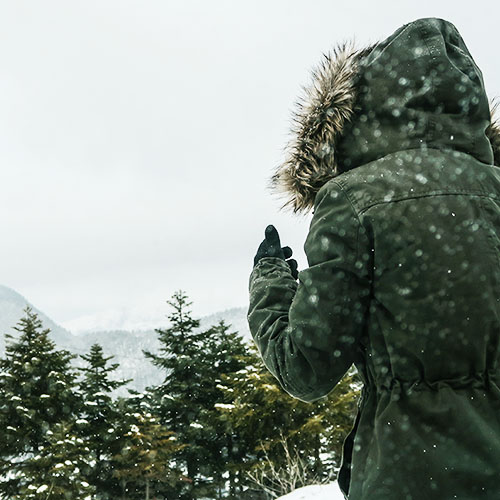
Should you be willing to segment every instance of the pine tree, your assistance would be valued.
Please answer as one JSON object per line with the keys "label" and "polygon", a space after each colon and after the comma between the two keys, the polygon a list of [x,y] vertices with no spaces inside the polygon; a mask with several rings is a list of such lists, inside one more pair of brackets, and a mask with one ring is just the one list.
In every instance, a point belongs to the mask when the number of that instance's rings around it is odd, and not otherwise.
{"label": "pine tree", "polygon": [[165,379],[161,385],[153,390],[159,403],[158,410],[166,426],[175,432],[180,442],[190,445],[180,451],[178,458],[184,463],[185,482],[180,484],[179,497],[188,499],[214,496],[221,493],[226,486],[226,466],[233,449],[233,437],[228,430],[225,419],[217,409],[216,404],[222,402],[223,394],[220,384],[220,374],[236,372],[243,366],[240,358],[247,349],[238,333],[228,331],[231,328],[222,321],[205,331],[199,331],[199,321],[192,318],[186,295],[177,291],[168,303],[175,309],[169,317],[171,324],[168,329],[158,330],[161,347],[159,354],[145,353],[154,363],[165,371]]}
{"label": "pine tree", "polygon": [[208,457],[203,444],[203,430],[199,420],[204,406],[206,382],[204,378],[204,363],[200,363],[204,340],[204,333],[198,330],[200,322],[192,317],[187,297],[181,290],[172,295],[172,300],[166,302],[174,309],[168,318],[171,324],[168,329],[156,329],[161,346],[158,355],[144,350],[144,355],[151,360],[154,365],[164,370],[165,378],[162,384],[152,389],[157,402],[157,411],[165,427],[174,432],[180,443],[188,443],[188,446],[179,451],[177,458],[184,466],[183,472],[187,480],[179,484],[178,498],[189,500],[207,493],[201,470]]}
{"label": "pine tree", "polygon": [[137,413],[127,414],[127,424],[120,438],[121,448],[119,453],[115,455],[113,464],[114,476],[121,484],[121,498],[141,498],[149,500],[160,490],[164,490],[169,486],[175,486],[178,481],[179,473],[174,464],[173,456],[185,446],[178,444],[173,432],[169,431],[150,413]]}
{"label": "pine tree", "polygon": [[57,350],[55,344],[49,337],[50,329],[42,329],[42,323],[36,314],[29,307],[24,310],[26,314],[14,328],[20,334],[16,340],[12,335],[6,335],[7,342],[5,358],[0,359],[0,427],[2,431],[2,438],[0,442],[0,479],[0,498],[11,498],[12,493],[17,493],[19,486],[23,482],[15,470],[21,470],[24,459],[37,454],[40,447],[47,446],[47,433],[55,424],[72,420],[77,413],[80,402],[75,389],[75,373],[71,368],[70,362],[75,356],[64,350]]}
{"label": "pine tree", "polygon": [[[226,395],[226,404],[218,407],[226,416],[239,439],[239,455],[230,467],[238,476],[240,486],[252,487],[248,472],[261,471],[263,477],[268,477],[266,466],[285,475],[289,474],[290,461],[290,453],[305,465],[302,478],[305,484],[320,481],[333,477],[339,466],[343,439],[351,427],[359,391],[359,385],[355,382],[353,373],[349,373],[328,396],[312,404],[302,402],[289,396],[279,385],[263,364],[256,348],[252,345],[245,357],[247,367],[234,374],[222,377]],[[279,491],[283,495],[289,491]]]}
{"label": "pine tree", "polygon": [[241,456],[238,437],[226,415],[220,408],[227,408],[226,397],[228,388],[222,384],[222,377],[227,377],[240,371],[245,365],[245,358],[248,348],[242,337],[236,332],[230,330],[230,326],[222,320],[217,324],[211,327],[205,332],[205,344],[203,356],[205,364],[205,385],[204,392],[206,397],[204,411],[200,417],[200,423],[208,439],[204,444],[210,455],[206,474],[214,478],[213,482],[220,496],[224,491],[230,498],[240,498],[241,489],[237,483],[238,479],[231,468],[231,464],[239,460]]}
{"label": "pine tree", "polygon": [[353,426],[362,385],[356,370],[353,366],[328,396],[316,402],[314,416],[307,421],[306,425],[301,428],[300,433],[312,433],[316,435],[317,445],[314,450],[314,469],[318,475],[325,477],[335,477],[340,467],[343,444],[345,438]]}
{"label": "pine tree", "polygon": [[16,500],[22,500],[46,498],[56,500],[87,500],[95,492],[95,488],[88,483],[84,471],[89,469],[91,458],[90,451],[85,445],[82,439],[73,432],[73,424],[63,423],[54,424],[53,430],[48,430],[46,434],[46,444],[40,447],[37,453],[23,461],[21,471],[23,480],[19,489],[19,493],[9,498]]}
{"label": "pine tree", "polygon": [[120,486],[113,477],[113,471],[111,465],[111,457],[117,453],[119,444],[117,429],[121,416],[115,404],[110,395],[111,392],[128,383],[130,380],[111,380],[111,374],[119,367],[118,363],[108,364],[113,356],[105,357],[101,346],[97,342],[91,346],[89,354],[80,357],[87,362],[87,366],[77,369],[84,374],[78,385],[83,398],[83,409],[78,421],[79,434],[84,440],[91,452],[94,460],[92,468],[88,469],[87,476],[89,481],[97,490],[99,499],[114,499]]}

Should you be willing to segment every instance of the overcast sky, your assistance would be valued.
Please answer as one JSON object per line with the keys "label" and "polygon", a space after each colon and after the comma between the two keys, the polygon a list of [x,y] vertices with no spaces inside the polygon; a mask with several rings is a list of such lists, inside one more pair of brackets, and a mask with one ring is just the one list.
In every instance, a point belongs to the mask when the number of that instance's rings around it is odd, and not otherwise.
{"label": "overcast sky", "polygon": [[82,317],[103,315],[112,310],[161,308],[168,312],[165,302],[176,289],[184,289],[194,302],[193,311],[200,316],[231,307],[246,306],[248,278],[256,249],[269,222],[277,226],[283,243],[293,247],[301,268],[306,266],[303,246],[310,219],[279,211],[280,203],[266,188],[269,177],[283,158],[293,104],[323,53],[353,35],[360,47],[386,38],[401,25],[421,17],[443,17],[456,25],[482,71],[489,96],[500,95],[500,70],[497,61],[498,2],[475,1],[473,5],[454,1],[393,1],[361,2],[269,0],[236,1],[74,0],[0,0],[0,217],[2,229],[0,283],[16,290],[58,322],[68,325]]}

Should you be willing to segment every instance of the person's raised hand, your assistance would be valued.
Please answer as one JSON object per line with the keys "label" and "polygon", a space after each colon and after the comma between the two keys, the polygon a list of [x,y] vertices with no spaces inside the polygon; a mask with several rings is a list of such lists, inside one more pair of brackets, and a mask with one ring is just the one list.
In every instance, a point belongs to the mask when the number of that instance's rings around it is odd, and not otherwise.
{"label": "person's raised hand", "polygon": [[260,245],[254,259],[254,267],[259,261],[259,260],[265,257],[273,257],[280,258],[286,261],[290,268],[293,277],[297,280],[298,274],[297,270],[298,266],[296,260],[290,258],[293,252],[289,246],[281,247],[279,235],[277,229],[272,225],[268,225],[265,231],[265,238]]}

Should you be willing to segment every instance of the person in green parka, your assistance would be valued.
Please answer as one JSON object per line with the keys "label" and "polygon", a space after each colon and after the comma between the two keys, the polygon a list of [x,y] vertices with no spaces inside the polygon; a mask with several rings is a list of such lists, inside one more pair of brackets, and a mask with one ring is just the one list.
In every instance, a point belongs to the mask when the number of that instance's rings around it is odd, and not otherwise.
{"label": "person in green parka", "polygon": [[380,43],[358,50],[348,43],[337,47],[314,72],[313,82],[300,103],[286,160],[271,178],[275,187],[288,194],[287,205],[299,213],[314,209],[304,247],[309,267],[299,272],[290,247],[282,247],[276,227],[268,225],[250,274],[248,324],[266,366],[291,396],[310,403],[328,394],[354,362],[364,384],[354,427],[345,442],[338,485],[349,500],[500,499],[500,167],[500,130],[486,95],[482,75],[455,26],[443,19],[427,18],[408,23]]}

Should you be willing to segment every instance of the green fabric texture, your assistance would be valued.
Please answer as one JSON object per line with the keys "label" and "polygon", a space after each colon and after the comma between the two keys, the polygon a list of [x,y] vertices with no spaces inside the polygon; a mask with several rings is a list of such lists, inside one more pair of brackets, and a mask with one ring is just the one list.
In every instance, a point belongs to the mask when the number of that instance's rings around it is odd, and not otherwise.
{"label": "green fabric texture", "polygon": [[310,403],[328,394],[354,362],[364,383],[356,424],[345,443],[339,485],[350,500],[500,499],[500,169],[493,165],[492,149],[484,132],[491,119],[481,74],[455,28],[447,21],[431,18],[408,23],[375,47],[361,65],[359,80],[361,91],[355,113],[340,144],[343,172],[325,184],[317,194],[310,229],[304,246],[309,266],[294,280],[286,263],[278,258],[264,257],[250,273],[248,325],[267,367],[289,394]]}
{"label": "green fabric texture", "polygon": [[450,23],[440,19],[431,18],[419,20],[404,26],[383,42],[379,43],[361,63],[358,85],[359,93],[355,115],[346,129],[339,147],[342,169],[346,170],[376,159],[392,152],[420,147],[422,143],[437,149],[451,149],[472,154],[478,159],[486,163],[492,163],[493,155],[485,130],[490,120],[489,105],[484,86],[482,75],[455,27]]}

